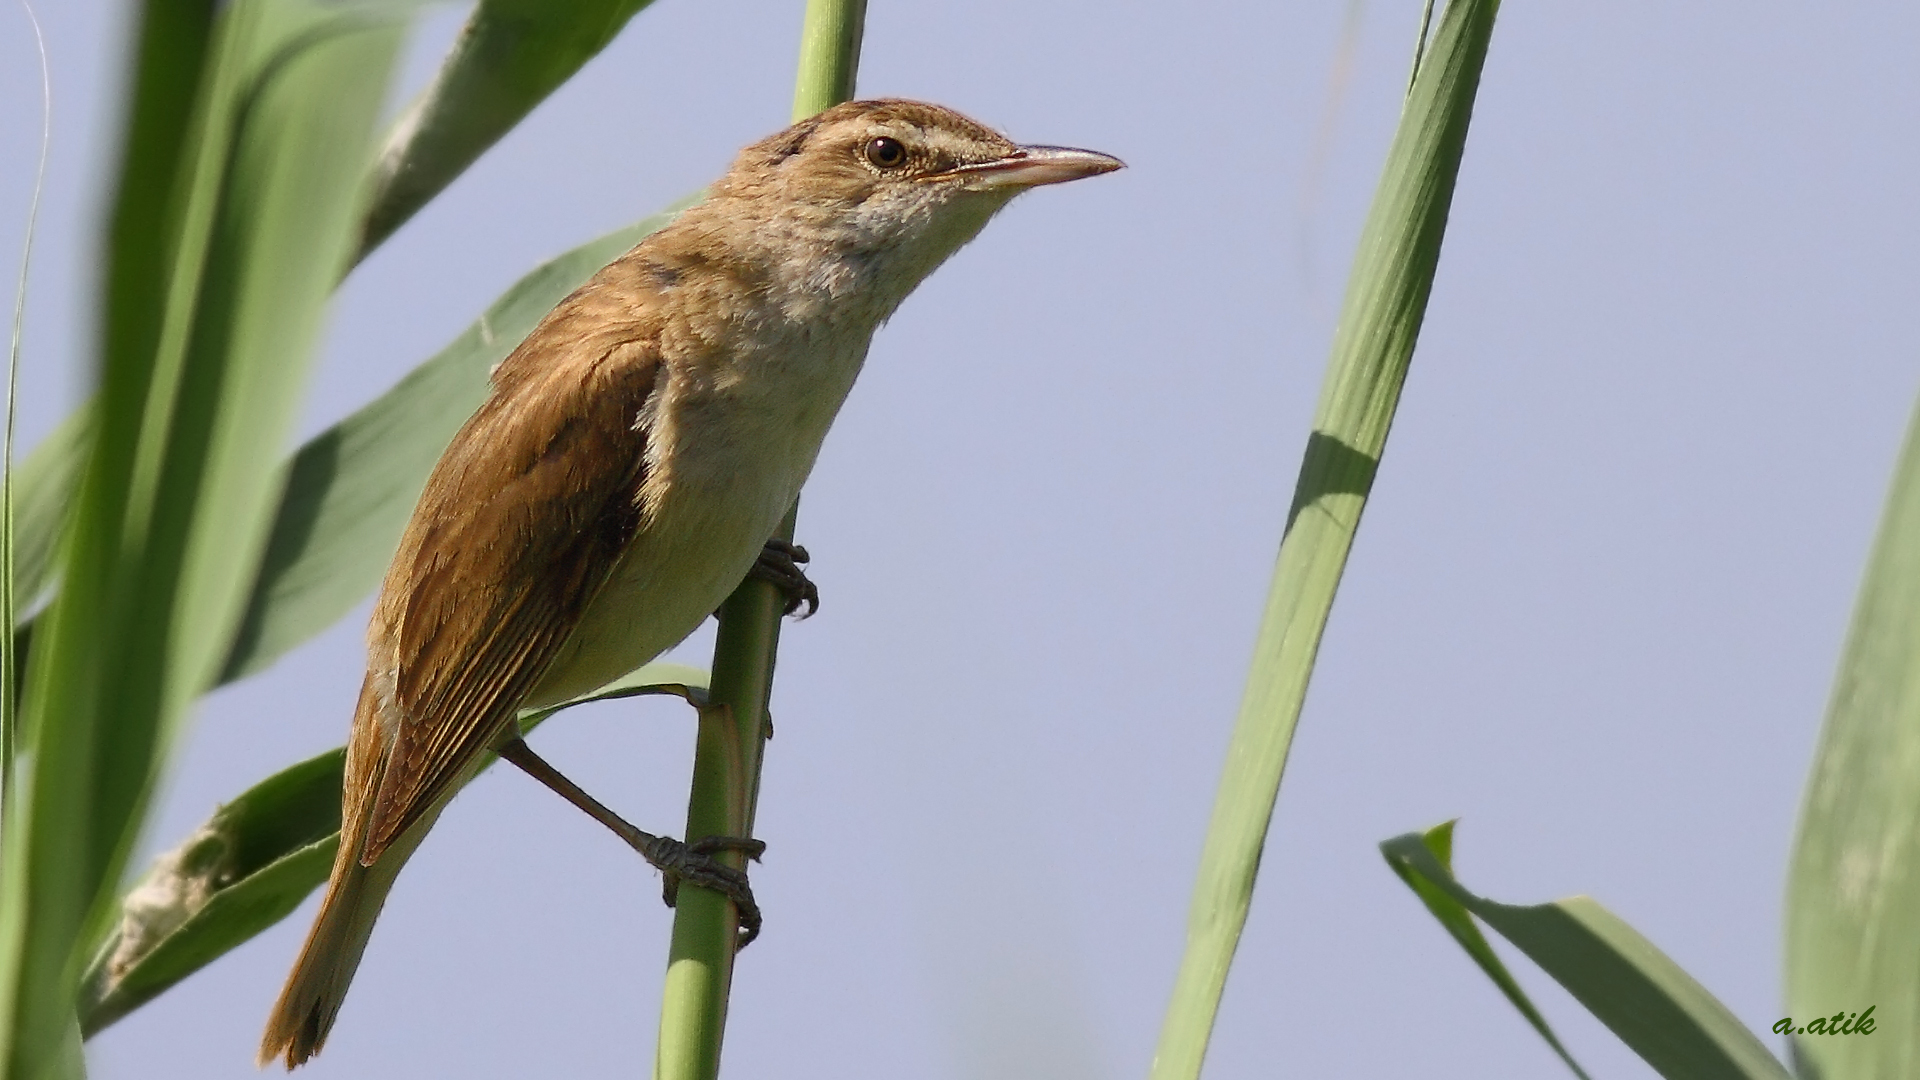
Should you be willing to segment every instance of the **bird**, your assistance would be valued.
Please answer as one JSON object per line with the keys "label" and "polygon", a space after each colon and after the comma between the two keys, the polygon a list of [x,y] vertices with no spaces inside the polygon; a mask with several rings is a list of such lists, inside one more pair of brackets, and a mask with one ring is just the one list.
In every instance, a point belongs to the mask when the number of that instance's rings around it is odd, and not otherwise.
{"label": "bird", "polygon": [[[743,149],[704,199],[605,267],[551,310],[492,373],[488,394],[433,468],[383,582],[367,631],[368,660],[347,747],[339,849],[317,917],[264,1032],[259,1061],[299,1066],[323,1047],[395,878],[455,792],[499,753],[616,828],[623,824],[536,757],[520,738],[519,711],[567,701],[634,670],[689,635],[749,573],[781,581],[794,608],[811,587],[797,567],[805,551],[769,538],[794,502],[881,326],[911,292],[1021,191],[1122,169],[1121,160],[1095,151],[1018,143],[946,107],[898,98],[840,103]],[[668,880],[720,889],[741,906],[744,945],[758,926],[744,874],[709,857],[729,847],[757,855],[757,841],[707,837],[690,846],[625,827],[648,842],[628,837]]]}

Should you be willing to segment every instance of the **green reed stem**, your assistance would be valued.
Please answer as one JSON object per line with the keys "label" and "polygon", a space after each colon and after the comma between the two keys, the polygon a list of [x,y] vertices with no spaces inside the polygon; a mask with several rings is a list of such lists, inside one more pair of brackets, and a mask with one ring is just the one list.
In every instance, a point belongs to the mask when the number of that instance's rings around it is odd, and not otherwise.
{"label": "green reed stem", "polygon": [[[709,705],[701,710],[686,837],[689,841],[708,836],[751,837],[759,787],[764,739],[771,729],[768,712],[784,597],[774,585],[750,578],[739,586],[720,609]],[[654,1074],[657,1080],[712,1080],[717,1077],[738,931],[738,914],[732,902],[709,889],[682,888],[675,917]],[[794,119],[804,118],[853,97],[866,0],[808,0],[794,100]],[[776,536],[793,539],[798,504],[789,511]],[[741,866],[741,856],[729,853],[719,857]]]}

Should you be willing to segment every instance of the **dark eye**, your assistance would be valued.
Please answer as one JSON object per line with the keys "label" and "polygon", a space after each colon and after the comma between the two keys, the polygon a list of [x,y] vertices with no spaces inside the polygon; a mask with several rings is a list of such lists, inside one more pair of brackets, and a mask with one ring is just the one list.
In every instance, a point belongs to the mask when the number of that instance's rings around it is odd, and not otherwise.
{"label": "dark eye", "polygon": [[865,146],[865,156],[873,166],[883,169],[892,169],[903,165],[907,158],[906,148],[898,140],[885,136],[872,139]]}

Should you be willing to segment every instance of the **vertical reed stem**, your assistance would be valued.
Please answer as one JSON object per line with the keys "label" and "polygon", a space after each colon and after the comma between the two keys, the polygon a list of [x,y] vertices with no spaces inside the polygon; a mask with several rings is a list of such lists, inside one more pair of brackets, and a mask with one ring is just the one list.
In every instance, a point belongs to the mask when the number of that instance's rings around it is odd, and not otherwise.
{"label": "vertical reed stem", "polygon": [[[784,596],[772,584],[750,578],[742,583],[720,609],[709,705],[701,710],[686,838],[690,841],[709,836],[751,837],[759,787],[763,745],[770,728],[768,711]],[[738,915],[731,901],[712,891],[690,886],[679,891],[653,1076],[658,1080],[712,1080],[717,1079],[738,930]],[[794,100],[796,121],[853,97],[866,0],[808,0]],[[798,504],[783,520],[777,537],[792,540]],[[739,864],[741,856],[729,852],[719,857]]]}

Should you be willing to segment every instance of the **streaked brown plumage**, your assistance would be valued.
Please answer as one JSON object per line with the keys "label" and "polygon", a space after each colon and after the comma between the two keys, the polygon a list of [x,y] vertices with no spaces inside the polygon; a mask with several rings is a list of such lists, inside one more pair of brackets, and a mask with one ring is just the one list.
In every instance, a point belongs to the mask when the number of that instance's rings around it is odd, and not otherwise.
{"label": "streaked brown plumage", "polygon": [[1118,169],[1119,161],[1086,151],[1019,146],[950,110],[913,101],[848,102],[745,149],[708,199],[607,267],[559,305],[495,371],[490,396],[456,436],[432,474],[385,579],[368,631],[369,663],[349,739],[340,852],[315,926],[267,1026],[260,1057],[299,1065],[323,1044],[392,881],[454,792],[516,728],[518,710],[568,699],[621,676],[688,635],[741,579],[797,493],[862,362],[873,330],[929,274],[1021,189]]}

